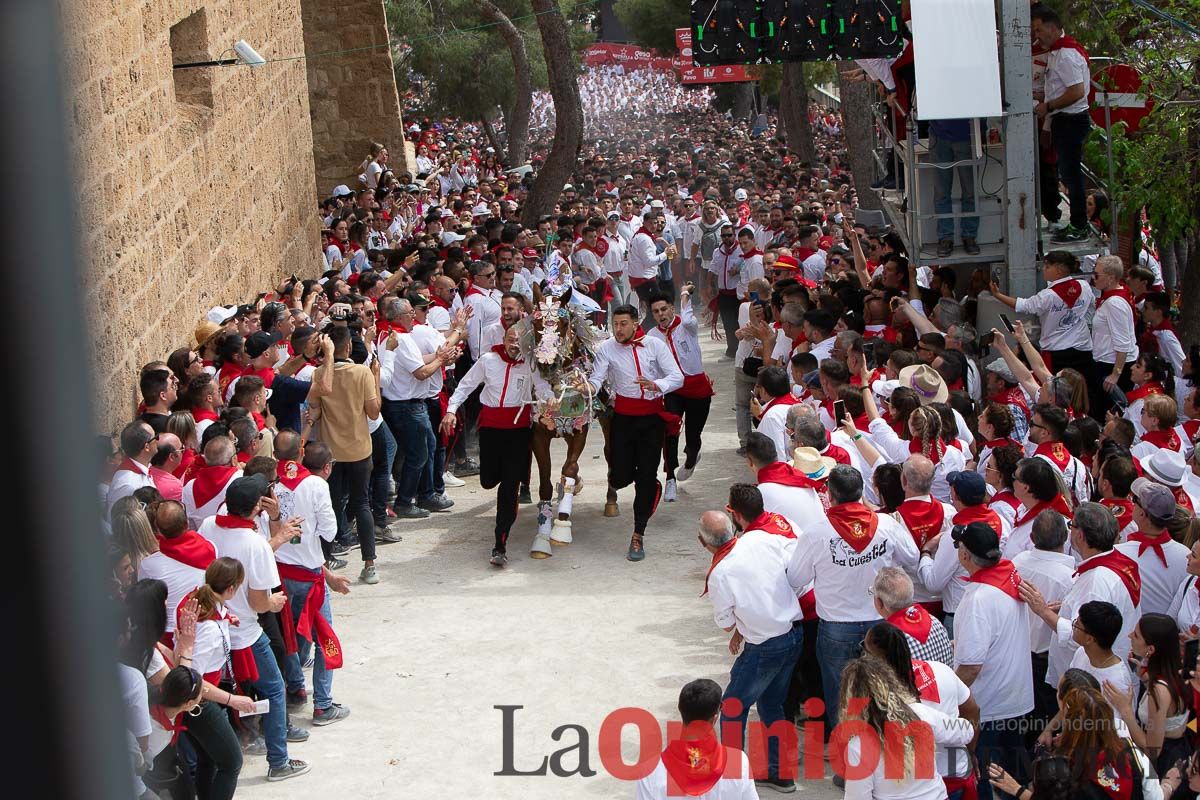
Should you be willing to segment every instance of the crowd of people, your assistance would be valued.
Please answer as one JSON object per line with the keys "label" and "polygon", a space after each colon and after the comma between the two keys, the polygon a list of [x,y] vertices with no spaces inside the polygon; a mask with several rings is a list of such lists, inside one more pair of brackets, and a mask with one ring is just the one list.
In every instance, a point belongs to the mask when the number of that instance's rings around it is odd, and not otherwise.
{"label": "crowd of people", "polygon": [[[852,798],[1195,797],[1200,777],[1189,730],[1200,624],[1200,560],[1197,353],[1174,334],[1172,298],[1153,271],[1104,255],[1087,274],[1069,252],[1046,253],[1042,292],[1010,298],[986,270],[916,267],[896,232],[860,225],[835,113],[813,110],[820,161],[800,164],[776,136],[683,99],[650,117],[611,112],[612,92],[653,93],[648,77],[601,70],[584,80],[609,126],[596,129],[552,214],[520,224],[531,177],[507,172],[477,129],[450,121],[412,126],[417,162],[394,171],[382,143],[365,155],[357,188],[339,184],[321,204],[323,272],[285,277],[259,297],[206,310],[189,341],[139,371],[140,408],[117,438],[99,441],[100,510],[111,542],[112,595],[126,621],[118,646],[132,760],[141,797],[232,797],[246,756],[265,756],[270,782],[310,771],[288,748],[351,714],[334,699],[334,671],[344,663],[330,597],[352,590],[346,569],[356,549],[362,587],[379,583],[381,550],[432,515],[455,513],[448,490],[476,480],[498,497],[489,563],[505,569],[510,538],[529,539],[536,558],[570,542],[570,508],[578,477],[563,470],[556,508],[546,479],[539,488],[536,533],[520,519],[530,496],[536,429],[567,435],[526,336],[554,350],[557,320],[569,317],[590,343],[574,391],[592,400],[607,442],[608,516],[619,516],[615,490],[634,485],[627,560],[646,561],[653,516],[697,470],[718,371],[730,374],[744,479],[730,485],[727,505],[699,517],[699,542],[712,558],[703,588],[735,658],[726,687],[700,680],[685,686],[678,707],[687,728],[637,788],[638,796],[752,797],[758,789],[795,791],[795,752],[776,723],[860,722],[845,749],[858,764],[893,724],[928,723],[934,736],[906,743],[899,773],[879,766],[834,777]],[[775,734],[761,767],[749,775],[743,732],[751,705]],[[977,310],[985,293],[1014,311],[1013,331],[979,330]],[[1031,340],[1019,316],[1038,318],[1039,341]]]}

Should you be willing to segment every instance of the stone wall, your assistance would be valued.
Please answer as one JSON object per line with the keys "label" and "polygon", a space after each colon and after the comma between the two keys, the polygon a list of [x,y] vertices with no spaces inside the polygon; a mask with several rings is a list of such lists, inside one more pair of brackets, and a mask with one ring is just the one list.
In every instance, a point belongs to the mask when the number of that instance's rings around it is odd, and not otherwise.
{"label": "stone wall", "polygon": [[232,57],[233,42],[245,38],[268,60],[305,53],[299,0],[258,0],[252,3],[217,0],[74,0],[63,7],[77,183],[68,189],[78,194],[86,262],[85,276],[93,336],[90,356],[97,385],[97,430],[116,430],[133,415],[138,366],[191,342],[192,331],[205,310],[215,304],[248,302],[291,272],[314,277],[321,269],[307,78],[303,60],[280,61],[253,70],[242,65],[173,72],[171,63]]}
{"label": "stone wall", "polygon": [[[303,13],[304,35],[314,147],[316,189],[318,196],[327,197],[336,185],[345,184],[354,189],[360,188],[357,168],[368,154],[371,142],[380,142],[389,148],[389,166],[398,173],[405,169],[404,134],[382,0],[344,0],[334,3],[323,0],[300,0]],[[345,50],[353,51],[331,56],[322,54]]]}

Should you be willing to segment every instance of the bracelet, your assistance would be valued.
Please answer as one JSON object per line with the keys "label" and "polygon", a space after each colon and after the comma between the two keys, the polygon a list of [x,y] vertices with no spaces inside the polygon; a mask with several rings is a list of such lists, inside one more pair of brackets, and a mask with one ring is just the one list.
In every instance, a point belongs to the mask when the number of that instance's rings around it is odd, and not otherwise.
{"label": "bracelet", "polygon": [[232,701],[232,697],[231,693],[227,691],[227,700],[222,704],[228,706],[231,702]]}
{"label": "bracelet", "polygon": [[282,517],[281,515],[277,517],[270,518],[270,521],[275,522],[277,522],[281,521]]}
{"label": "bracelet", "polygon": [[865,436],[860,432],[855,434],[855,435],[851,437],[852,441],[856,441],[861,440]]}
{"label": "bracelet", "polygon": [[193,661],[192,656],[180,655],[176,658],[181,661],[183,660],[192,661]]}

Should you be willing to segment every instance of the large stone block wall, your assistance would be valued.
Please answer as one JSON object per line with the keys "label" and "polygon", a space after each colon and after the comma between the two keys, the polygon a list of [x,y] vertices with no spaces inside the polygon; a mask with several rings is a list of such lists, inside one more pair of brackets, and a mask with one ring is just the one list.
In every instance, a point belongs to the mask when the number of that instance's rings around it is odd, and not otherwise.
{"label": "large stone block wall", "polygon": [[[355,189],[360,187],[357,168],[367,155],[371,142],[380,142],[389,148],[389,167],[399,173],[405,166],[404,133],[382,0],[344,0],[334,3],[323,0],[300,0],[303,12],[315,166],[316,190],[319,196],[328,196],[335,185],[345,184]],[[353,51],[331,55],[327,54],[346,50]]]}
{"label": "large stone block wall", "polygon": [[[304,60],[280,61],[254,70],[241,65],[195,70],[177,82],[173,73],[172,26],[189,19],[177,32],[175,62],[232,57],[232,43],[244,37],[267,59],[302,55],[305,51],[299,0],[208,0],[71,0],[63,8],[77,184],[63,189],[77,193],[81,210],[80,228],[85,249],[84,280],[92,333],[89,352],[98,394],[95,400],[97,430],[116,430],[133,415],[138,367],[192,341],[191,334],[203,311],[215,304],[247,302],[291,272],[315,277],[321,269],[307,78]],[[194,42],[206,30],[208,46]]]}

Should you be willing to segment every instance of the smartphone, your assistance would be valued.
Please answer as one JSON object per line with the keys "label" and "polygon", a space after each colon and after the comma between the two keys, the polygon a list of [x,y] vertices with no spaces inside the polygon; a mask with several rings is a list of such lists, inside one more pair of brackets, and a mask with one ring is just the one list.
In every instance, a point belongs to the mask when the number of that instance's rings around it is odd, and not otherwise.
{"label": "smartphone", "polygon": [[754,291],[749,292],[749,298],[751,302],[755,303],[759,301],[759,293]]}
{"label": "smartphone", "polygon": [[1189,680],[1192,676],[1195,670],[1198,654],[1200,654],[1200,640],[1196,639],[1192,639],[1185,642],[1184,649],[1182,669],[1184,679]]}
{"label": "smartphone", "polygon": [[833,405],[834,411],[834,420],[836,425],[840,426],[846,415],[844,401],[840,400],[836,400]]}
{"label": "smartphone", "polygon": [[1015,328],[1012,322],[1008,316],[1004,313],[1000,313],[999,316],[1002,322],[1009,333],[1015,335]]}

